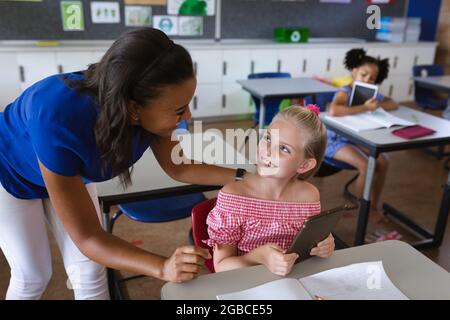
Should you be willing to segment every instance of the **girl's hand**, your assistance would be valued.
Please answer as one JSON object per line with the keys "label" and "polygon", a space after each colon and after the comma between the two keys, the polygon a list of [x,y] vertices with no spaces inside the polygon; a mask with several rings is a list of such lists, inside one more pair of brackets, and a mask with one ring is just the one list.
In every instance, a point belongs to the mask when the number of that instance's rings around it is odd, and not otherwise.
{"label": "girl's hand", "polygon": [[364,104],[365,107],[367,111],[374,111],[378,106],[378,101],[374,98],[369,98]]}
{"label": "girl's hand", "polygon": [[333,254],[335,247],[334,237],[333,237],[331,233],[330,233],[328,237],[324,240],[318,243],[316,247],[315,247],[311,250],[310,255],[317,256],[324,258],[328,258],[329,257]]}
{"label": "girl's hand", "polygon": [[269,270],[271,272],[278,275],[283,276],[287,275],[291,270],[294,264],[298,257],[298,254],[294,253],[290,254],[285,254],[283,250],[276,244],[267,244],[260,247],[261,252],[262,256],[262,262]]}
{"label": "girl's hand", "polygon": [[191,280],[197,277],[201,267],[202,267],[205,259],[211,259],[211,257],[208,250],[203,248],[192,246],[184,246],[176,249],[172,256],[165,260],[162,269],[162,275],[160,279],[171,282],[181,282]]}

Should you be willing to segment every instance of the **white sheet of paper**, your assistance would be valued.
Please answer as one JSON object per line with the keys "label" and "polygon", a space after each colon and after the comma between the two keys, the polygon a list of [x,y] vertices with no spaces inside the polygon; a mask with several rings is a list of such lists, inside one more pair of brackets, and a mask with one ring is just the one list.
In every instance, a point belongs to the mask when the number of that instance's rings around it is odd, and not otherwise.
{"label": "white sheet of paper", "polygon": [[332,269],[303,278],[298,280],[311,295],[316,295],[322,297],[326,300],[409,300],[391,281],[384,270],[382,261],[369,262],[354,264],[339,268]]}
{"label": "white sheet of paper", "polygon": [[106,2],[92,1],[91,4],[91,15],[92,23],[120,23],[120,8],[118,2]]}

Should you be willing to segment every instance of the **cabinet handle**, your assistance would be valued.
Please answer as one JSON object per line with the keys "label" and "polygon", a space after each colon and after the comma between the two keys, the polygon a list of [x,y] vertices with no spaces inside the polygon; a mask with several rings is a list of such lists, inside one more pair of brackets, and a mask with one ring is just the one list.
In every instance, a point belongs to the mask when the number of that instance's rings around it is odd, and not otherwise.
{"label": "cabinet handle", "polygon": [[223,63],[223,75],[226,75],[227,73],[227,63],[225,60]]}
{"label": "cabinet handle", "polygon": [[417,54],[414,58],[414,63],[412,64],[417,65],[418,63],[418,57]]}
{"label": "cabinet handle", "polygon": [[396,55],[394,58],[393,68],[396,69],[397,68],[398,58]]}
{"label": "cabinet handle", "polygon": [[281,60],[278,60],[277,63],[277,72],[281,72]]}
{"label": "cabinet handle", "polygon": [[413,83],[410,83],[409,90],[408,91],[408,95],[411,95],[413,90]]}
{"label": "cabinet handle", "polygon": [[58,73],[61,74],[64,72],[63,67],[62,65],[58,65]]}
{"label": "cabinet handle", "polygon": [[330,70],[331,64],[331,60],[329,57],[327,60],[327,66],[326,71],[329,72]]}
{"label": "cabinet handle", "polygon": [[222,96],[222,108],[225,108],[226,106],[226,96],[224,93]]}
{"label": "cabinet handle", "polygon": [[198,73],[198,71],[197,73],[198,69],[197,66],[197,62],[194,62],[194,73],[196,77]]}
{"label": "cabinet handle", "polygon": [[391,97],[393,93],[393,86],[395,85],[391,84],[389,88],[389,97]]}
{"label": "cabinet handle", "polygon": [[25,81],[25,71],[23,66],[19,66],[19,69],[20,81],[24,83]]}
{"label": "cabinet handle", "polygon": [[251,64],[251,72],[249,73],[253,74],[255,69],[255,63],[252,59]]}
{"label": "cabinet handle", "polygon": [[198,106],[198,100],[196,95],[193,100],[193,105],[194,103],[193,108],[195,110],[197,110]]}
{"label": "cabinet handle", "polygon": [[306,71],[307,65],[307,61],[305,58],[303,61],[302,72],[305,73]]}

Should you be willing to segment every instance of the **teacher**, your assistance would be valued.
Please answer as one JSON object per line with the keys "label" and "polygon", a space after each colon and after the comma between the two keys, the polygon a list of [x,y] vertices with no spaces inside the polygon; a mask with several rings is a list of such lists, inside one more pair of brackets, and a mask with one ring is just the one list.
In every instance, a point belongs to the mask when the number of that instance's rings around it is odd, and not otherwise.
{"label": "teacher", "polygon": [[[188,105],[195,91],[196,80],[190,55],[182,46],[173,43],[163,32],[150,28],[132,30],[117,39],[99,62],[91,65],[86,71],[51,76],[38,82],[26,90],[0,114],[0,246],[11,268],[11,276],[6,299],[40,299],[51,277],[52,268],[46,223],[54,235],[62,255],[66,271],[74,289],[75,299],[109,299],[105,267],[138,273],[173,282],[181,282],[195,278],[205,258],[210,257],[207,250],[192,246],[180,247],[168,258],[145,251],[104,231],[100,222],[100,213],[94,182],[101,182],[119,176],[124,185],[131,183],[130,169],[149,146],[163,169],[172,179],[193,184],[222,185],[235,180],[236,170],[204,164],[187,164],[175,165],[171,160],[171,151],[178,142],[171,141],[171,135],[178,123],[191,117]],[[149,164],[148,175],[152,169]]]}

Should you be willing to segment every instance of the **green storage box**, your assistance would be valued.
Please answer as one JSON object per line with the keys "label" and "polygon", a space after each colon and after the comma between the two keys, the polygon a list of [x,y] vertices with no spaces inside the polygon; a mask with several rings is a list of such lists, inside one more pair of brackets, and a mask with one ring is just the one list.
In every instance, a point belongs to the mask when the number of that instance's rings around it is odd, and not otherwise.
{"label": "green storage box", "polygon": [[291,43],[304,43],[308,41],[309,35],[309,29],[307,28],[297,27],[299,28],[275,28],[274,31],[275,40],[278,42]]}

